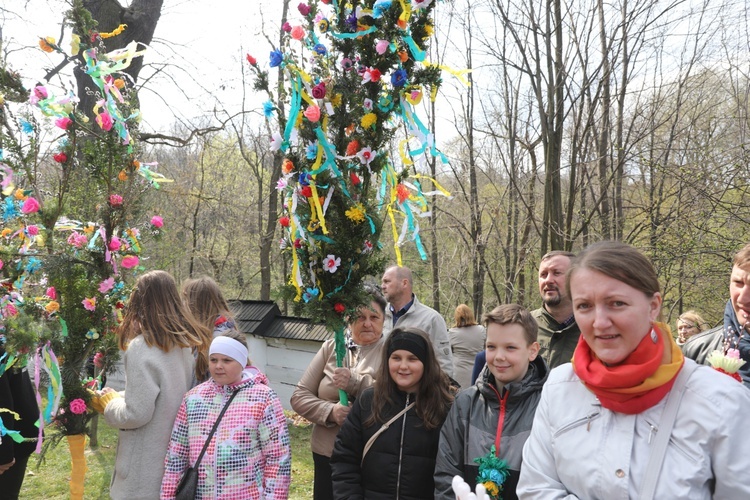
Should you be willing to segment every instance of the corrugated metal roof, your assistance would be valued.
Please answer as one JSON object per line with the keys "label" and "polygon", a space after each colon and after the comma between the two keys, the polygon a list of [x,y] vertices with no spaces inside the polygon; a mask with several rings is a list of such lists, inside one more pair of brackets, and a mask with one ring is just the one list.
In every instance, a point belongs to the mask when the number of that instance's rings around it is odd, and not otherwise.
{"label": "corrugated metal roof", "polygon": [[264,337],[314,341],[323,342],[334,334],[328,331],[325,325],[312,322],[306,318],[282,316],[279,307],[272,301],[244,300],[234,300],[229,303],[236,320],[238,331]]}

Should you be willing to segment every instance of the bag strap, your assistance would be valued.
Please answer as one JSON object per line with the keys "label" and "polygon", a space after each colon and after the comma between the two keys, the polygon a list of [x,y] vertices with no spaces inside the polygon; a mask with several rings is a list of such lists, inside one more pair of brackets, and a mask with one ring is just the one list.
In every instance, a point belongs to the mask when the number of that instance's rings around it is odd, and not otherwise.
{"label": "bag strap", "polygon": [[217,428],[223,416],[234,398],[241,390],[235,390],[232,394],[222,410],[214,424],[196,461],[192,468],[197,469]]}
{"label": "bag strap", "polygon": [[386,431],[392,423],[393,423],[397,420],[408,411],[415,406],[416,402],[412,402],[412,403],[408,405],[388,421],[381,426],[370,438],[365,445],[362,456],[362,464],[365,457],[369,450],[372,446],[379,435]]}
{"label": "bag strap", "polygon": [[670,391],[662,414],[654,443],[651,451],[641,494],[641,500],[653,500],[657,482],[675,422],[677,413],[687,382],[694,370],[698,368],[698,364],[686,361],[676,379],[674,384]]}

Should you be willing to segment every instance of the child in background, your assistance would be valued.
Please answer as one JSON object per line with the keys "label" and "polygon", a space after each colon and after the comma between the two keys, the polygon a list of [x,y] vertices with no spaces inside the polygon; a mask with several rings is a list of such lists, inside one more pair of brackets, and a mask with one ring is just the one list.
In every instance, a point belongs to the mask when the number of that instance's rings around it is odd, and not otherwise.
{"label": "child in background", "polygon": [[216,420],[232,394],[238,392],[227,408],[198,467],[197,499],[207,498],[241,500],[246,499],[286,499],[291,478],[291,449],[286,420],[279,398],[269,386],[267,378],[254,367],[248,367],[248,351],[244,335],[234,330],[229,330],[213,339],[209,352],[209,368],[211,379],[190,390],[185,396],[175,421],[165,461],[165,471],[161,491],[161,499],[174,499],[177,486],[186,470],[194,465]]}
{"label": "child in background", "polygon": [[473,492],[480,471],[475,459],[487,456],[495,446],[495,456],[506,461],[510,473],[499,492],[488,485],[488,490],[495,498],[516,499],[515,489],[520,473],[523,446],[530,433],[534,416],[548,372],[546,365],[541,357],[537,357],[539,346],[537,339],[538,326],[530,313],[518,304],[500,305],[483,317],[486,328],[486,362],[488,369],[484,370],[473,386],[459,393],[441,431],[435,474],[435,499],[453,500],[452,482],[455,475],[462,476]]}
{"label": "child in background", "polygon": [[182,294],[183,300],[197,320],[212,330],[214,338],[224,332],[235,328],[235,322],[227,302],[215,280],[207,276],[203,276],[198,278],[190,279],[184,282],[182,288]]}

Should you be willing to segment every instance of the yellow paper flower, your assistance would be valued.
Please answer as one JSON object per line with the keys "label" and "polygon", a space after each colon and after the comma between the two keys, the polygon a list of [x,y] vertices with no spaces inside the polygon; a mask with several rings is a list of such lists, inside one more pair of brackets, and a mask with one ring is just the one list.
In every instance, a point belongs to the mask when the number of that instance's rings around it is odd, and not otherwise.
{"label": "yellow paper flower", "polygon": [[60,304],[56,301],[51,301],[45,306],[45,310],[50,314],[54,313],[58,311],[60,307]]}
{"label": "yellow paper flower", "polygon": [[370,127],[375,125],[377,122],[377,118],[376,114],[371,112],[364,115],[361,120],[361,126],[366,129]]}
{"label": "yellow paper flower", "polygon": [[120,171],[118,175],[118,179],[123,182],[128,180],[128,175],[127,173],[124,169]]}
{"label": "yellow paper flower", "polygon": [[332,97],[330,99],[331,104],[335,107],[337,107],[341,105],[342,99],[342,94],[338,93],[339,94],[336,94]]}
{"label": "yellow paper flower", "polygon": [[498,487],[495,483],[491,481],[488,481],[483,484],[485,488],[487,493],[492,497],[494,497],[498,496],[499,492],[499,488]]}
{"label": "yellow paper flower", "polygon": [[27,197],[25,196],[23,189],[18,188],[14,193],[14,197],[18,200],[23,200]]}
{"label": "yellow paper flower", "polygon": [[76,54],[77,56],[80,51],[80,36],[76,34],[72,34],[71,36],[71,40],[70,45],[71,55],[75,56]]}
{"label": "yellow paper flower", "polygon": [[430,24],[425,24],[424,28],[425,28],[426,35],[425,39],[426,39],[430,37],[434,34],[434,29],[432,25]]}
{"label": "yellow paper flower", "polygon": [[365,210],[363,204],[356,204],[355,206],[345,212],[345,214],[349,219],[357,224],[364,222],[365,218]]}
{"label": "yellow paper flower", "polygon": [[84,233],[88,235],[94,234],[93,233],[96,228],[92,225],[87,225],[83,230]]}
{"label": "yellow paper flower", "polygon": [[5,237],[9,236],[12,232],[12,230],[8,228],[4,228],[0,233],[0,237]]}

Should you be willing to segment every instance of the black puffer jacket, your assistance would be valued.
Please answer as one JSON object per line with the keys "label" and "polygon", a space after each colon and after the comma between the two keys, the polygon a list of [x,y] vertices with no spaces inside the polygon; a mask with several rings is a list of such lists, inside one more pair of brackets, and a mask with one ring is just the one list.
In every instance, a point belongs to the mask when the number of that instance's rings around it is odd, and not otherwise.
{"label": "black puffer jacket", "polygon": [[459,393],[442,428],[435,472],[435,499],[454,500],[455,496],[452,490],[452,478],[460,474],[474,491],[479,468],[473,460],[487,454],[494,443],[498,424],[502,426],[499,456],[508,463],[510,475],[503,486],[502,499],[517,499],[515,492],[520,472],[523,446],[530,434],[535,412],[541,396],[542,387],[548,376],[548,369],[543,359],[538,355],[522,380],[505,386],[502,396],[505,410],[501,420],[501,397],[495,387],[493,375],[485,368],[475,385]]}
{"label": "black puffer jacket", "polygon": [[[370,387],[357,400],[337,436],[330,462],[332,470],[334,499],[412,500],[433,498],[434,486],[433,476],[440,429],[427,430],[413,407],[377,438],[362,462],[362,455],[366,442],[381,427],[380,423],[365,428],[364,422],[371,413],[374,390]],[[384,412],[386,422],[413,401],[414,396],[399,392],[396,404]]]}

